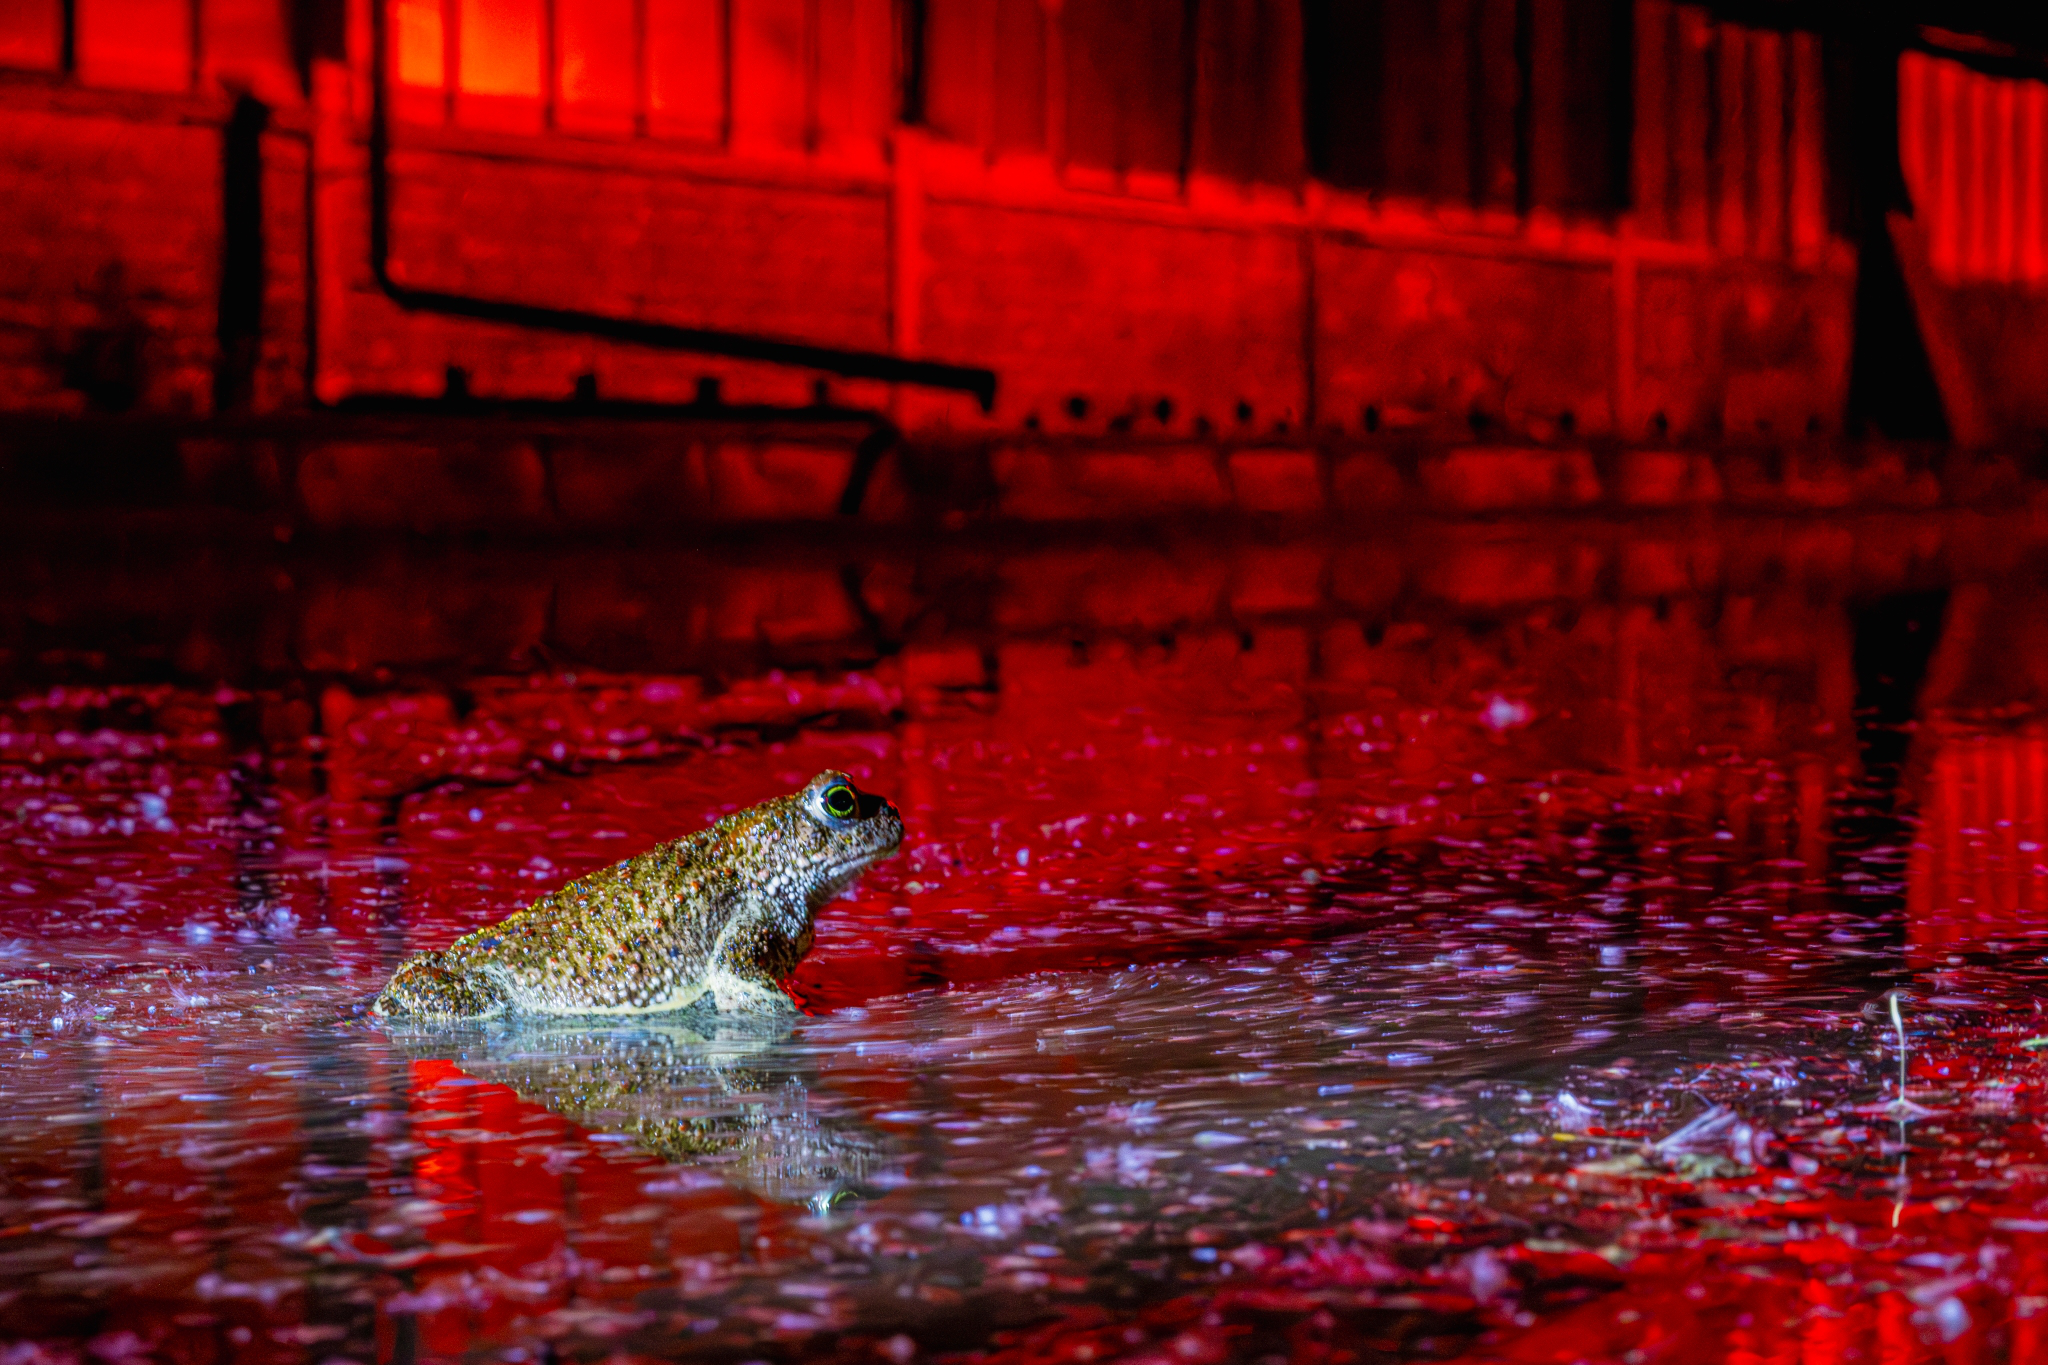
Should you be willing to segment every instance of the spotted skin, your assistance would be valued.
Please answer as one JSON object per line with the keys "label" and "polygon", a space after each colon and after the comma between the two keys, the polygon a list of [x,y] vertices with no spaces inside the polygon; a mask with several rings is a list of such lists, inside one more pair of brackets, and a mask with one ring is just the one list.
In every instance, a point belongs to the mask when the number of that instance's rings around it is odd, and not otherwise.
{"label": "spotted skin", "polygon": [[872,863],[895,854],[902,840],[901,814],[886,799],[859,792],[845,774],[827,770],[797,792],[738,812],[696,834],[664,844],[570,883],[504,920],[464,936],[445,949],[420,953],[404,962],[370,1007],[377,1016],[444,1020],[492,1018],[501,1015],[639,1015],[679,1010],[710,994],[721,1012],[786,1012],[794,1008],[781,986],[812,946],[814,914]]}

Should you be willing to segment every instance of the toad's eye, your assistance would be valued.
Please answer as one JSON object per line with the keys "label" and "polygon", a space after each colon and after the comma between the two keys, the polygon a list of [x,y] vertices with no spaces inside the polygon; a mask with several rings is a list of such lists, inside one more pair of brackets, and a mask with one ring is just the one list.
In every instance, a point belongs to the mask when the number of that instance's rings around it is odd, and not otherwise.
{"label": "toad's eye", "polygon": [[835,784],[825,790],[821,798],[821,805],[827,813],[837,818],[850,818],[857,812],[858,801],[851,787],[844,784]]}

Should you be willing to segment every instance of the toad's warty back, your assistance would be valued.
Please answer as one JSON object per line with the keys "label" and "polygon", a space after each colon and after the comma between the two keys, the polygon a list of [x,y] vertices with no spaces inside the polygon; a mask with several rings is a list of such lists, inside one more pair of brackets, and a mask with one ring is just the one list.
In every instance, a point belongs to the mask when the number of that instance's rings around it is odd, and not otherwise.
{"label": "toad's warty back", "polygon": [[402,965],[370,1007],[377,1015],[435,1019],[479,1019],[505,1014],[645,1014],[681,1009],[709,993],[721,1011],[784,1011],[792,1007],[781,985],[812,946],[814,913],[870,864],[897,852],[904,832],[898,810],[885,799],[859,791],[845,774],[827,770],[797,792],[736,813],[696,834],[664,844],[572,882],[495,925],[470,933],[443,950],[418,953]]}

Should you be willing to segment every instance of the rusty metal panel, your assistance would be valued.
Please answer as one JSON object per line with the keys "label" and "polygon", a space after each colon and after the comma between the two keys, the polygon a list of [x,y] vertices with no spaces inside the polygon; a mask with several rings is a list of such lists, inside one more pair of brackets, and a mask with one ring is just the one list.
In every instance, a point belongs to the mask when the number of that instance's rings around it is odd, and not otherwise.
{"label": "rusty metal panel", "polygon": [[1899,64],[1899,139],[1901,163],[1934,276],[1944,281],[2037,281],[2048,273],[2048,212],[2044,212],[2044,179],[2048,179],[2048,84],[2040,80],[1988,74],[1928,53],[1907,52]]}

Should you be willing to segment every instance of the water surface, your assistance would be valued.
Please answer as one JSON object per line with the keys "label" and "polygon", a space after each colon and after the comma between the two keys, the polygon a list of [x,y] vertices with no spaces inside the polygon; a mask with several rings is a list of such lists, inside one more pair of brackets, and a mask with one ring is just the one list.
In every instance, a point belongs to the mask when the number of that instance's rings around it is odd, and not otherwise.
{"label": "water surface", "polygon": [[[218,596],[139,598],[129,587],[176,571],[133,546],[106,577],[52,587],[48,613],[10,616],[0,759],[0,1320],[9,1360],[920,1360],[1342,1365],[1353,1360],[2025,1359],[2048,1323],[2048,1149],[2040,1133],[2048,823],[2038,531],[2023,517],[1715,526],[1438,528],[1386,546],[1168,537],[1153,545],[801,544],[787,551],[221,551]],[[393,966],[590,869],[798,784],[836,766],[905,809],[907,850],[826,910],[788,1022],[677,1018],[387,1030],[360,1009]]]}

